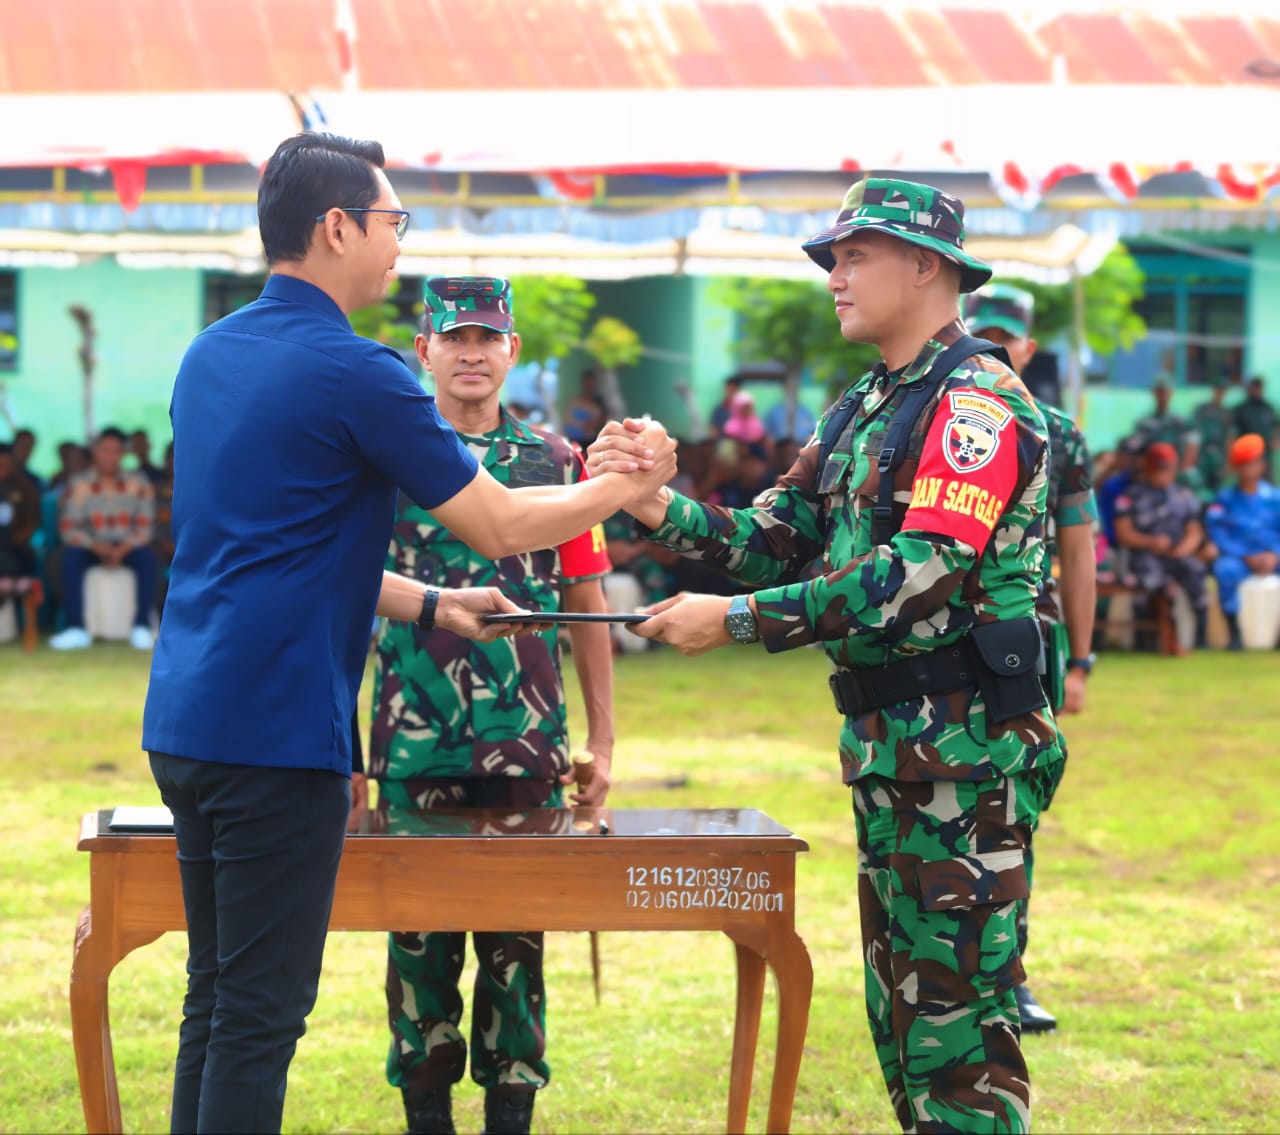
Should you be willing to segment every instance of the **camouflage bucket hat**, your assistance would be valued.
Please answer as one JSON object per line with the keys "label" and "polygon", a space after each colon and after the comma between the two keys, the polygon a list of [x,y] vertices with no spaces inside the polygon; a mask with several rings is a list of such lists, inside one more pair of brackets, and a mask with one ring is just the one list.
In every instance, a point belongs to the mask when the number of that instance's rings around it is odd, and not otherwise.
{"label": "camouflage bucket hat", "polygon": [[872,228],[935,251],[959,266],[961,273],[961,292],[970,293],[985,284],[992,275],[991,266],[964,251],[964,207],[960,200],[934,187],[909,181],[877,178],[864,178],[852,186],[846,195],[834,225],[805,241],[802,247],[817,264],[829,272],[835,262],[829,246],[864,228]]}
{"label": "camouflage bucket hat", "polygon": [[496,277],[432,277],[427,279],[424,288],[424,300],[433,332],[438,333],[460,326],[479,325],[504,333],[510,333],[514,327],[510,280]]}
{"label": "camouflage bucket hat", "polygon": [[1017,338],[1025,337],[1030,333],[1034,311],[1034,297],[1028,292],[1009,284],[998,283],[987,285],[969,296],[964,305],[964,321],[973,333],[990,328],[1000,329]]}

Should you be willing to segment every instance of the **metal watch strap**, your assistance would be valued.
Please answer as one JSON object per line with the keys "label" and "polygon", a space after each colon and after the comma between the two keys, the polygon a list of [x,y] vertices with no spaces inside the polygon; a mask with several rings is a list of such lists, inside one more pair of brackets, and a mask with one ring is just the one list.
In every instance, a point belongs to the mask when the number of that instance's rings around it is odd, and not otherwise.
{"label": "metal watch strap", "polygon": [[418,627],[425,631],[432,631],[435,626],[436,611],[440,596],[439,588],[427,587],[423,594],[422,606],[417,622]]}

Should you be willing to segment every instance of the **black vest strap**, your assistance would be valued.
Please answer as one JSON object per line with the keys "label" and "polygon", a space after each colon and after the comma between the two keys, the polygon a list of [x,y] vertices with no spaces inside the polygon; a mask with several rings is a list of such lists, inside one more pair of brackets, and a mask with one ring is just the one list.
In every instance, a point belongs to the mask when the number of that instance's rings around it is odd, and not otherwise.
{"label": "black vest strap", "polygon": [[871,538],[874,545],[886,544],[894,534],[893,515],[894,475],[905,461],[911,437],[927,407],[957,365],[976,354],[988,353],[1009,365],[1009,358],[1004,348],[986,340],[964,335],[944,350],[923,377],[908,385],[905,396],[892,417],[878,462],[879,490],[873,513]]}

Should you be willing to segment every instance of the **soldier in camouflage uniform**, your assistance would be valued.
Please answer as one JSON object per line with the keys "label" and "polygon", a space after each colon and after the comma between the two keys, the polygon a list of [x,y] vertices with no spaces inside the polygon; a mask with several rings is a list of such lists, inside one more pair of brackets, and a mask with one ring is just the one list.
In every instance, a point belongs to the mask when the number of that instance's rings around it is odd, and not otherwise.
{"label": "soldier in camouflage uniform", "polygon": [[1198,470],[1206,490],[1211,495],[1222,487],[1228,447],[1234,434],[1232,411],[1225,405],[1226,379],[1224,375],[1214,380],[1211,398],[1197,406],[1193,413],[1192,426],[1199,438]]}
{"label": "soldier in camouflage uniform", "polygon": [[[467,808],[520,810],[562,805],[561,784],[573,780],[556,630],[480,645],[404,623],[386,623],[378,639],[369,775],[378,782],[380,822],[390,831],[417,831],[426,810]],[[581,453],[559,436],[516,420],[500,402],[502,382],[518,354],[507,280],[482,278],[431,278],[426,285],[427,316],[416,342],[419,358],[435,378],[438,410],[497,481],[512,486],[560,485],[586,477]],[[405,932],[390,935],[387,993],[392,1037],[387,1078],[403,1090],[410,1131],[453,1131],[450,1090],[466,1069],[467,1046],[459,1027],[463,1005],[458,986],[465,955],[465,934]],[[548,1082],[541,932],[474,933],[478,969],[472,1006],[471,1075],[486,1091],[486,1132],[529,1131],[535,1090]],[[599,527],[560,547],[490,561],[475,553],[402,493],[387,565],[389,571],[451,587],[495,586],[530,611],[565,609],[607,611],[600,580],[610,569]],[[607,792],[613,741],[611,710],[612,652],[606,624],[572,627],[573,658],[583,690],[588,724],[589,779],[572,802],[600,805]]]}
{"label": "soldier in camouflage uniform", "polygon": [[[1049,445],[1046,550],[1037,609],[1046,626],[1046,675],[1055,711],[1075,713],[1083,711],[1086,682],[1094,661],[1091,647],[1096,604],[1096,566],[1094,532],[1097,513],[1092,490],[1090,457],[1082,432],[1068,415],[1043,399],[1036,399],[1047,425]],[[1031,335],[1035,298],[1028,292],[1007,284],[992,284],[970,295],[965,302],[965,321],[976,336],[1004,345],[1014,370],[1021,375],[1037,350],[1037,342]],[[1024,982],[1015,991],[1024,1034],[1054,1030],[1057,1018],[1043,1009]],[[1019,952],[1025,957],[1028,943],[1028,903],[1024,903],[1018,920]],[[1033,876],[1033,847],[1028,847],[1026,857],[1028,880]],[[1056,559],[1059,569],[1056,582],[1051,571]]]}
{"label": "soldier in camouflage uniform", "polygon": [[[1024,858],[1040,811],[1061,774],[1064,748],[1034,669],[1039,640],[1033,615],[1042,569],[1048,455],[1044,421],[1020,379],[993,357],[981,354],[950,367],[912,431],[904,462],[891,476],[891,536],[872,540],[885,438],[899,409],[944,350],[964,334],[957,301],[989,279],[990,268],[963,250],[963,204],[929,185],[870,178],[851,189],[835,225],[804,244],[811,257],[827,271],[843,336],[878,346],[883,360],[845,393],[860,405],[821,463],[830,410],[792,468],[750,508],[731,512],[664,491],[632,512],[666,546],[720,565],[759,591],[735,599],[683,594],[658,605],[638,631],[694,653],[758,637],[771,652],[822,642],[837,670],[831,681],[844,717],[839,751],[856,818],[867,1010],[872,1036],[897,1119],[905,1131],[1026,1131],[1030,1122],[1030,1082],[1020,1047],[1014,988],[1024,977],[1014,923],[1029,890]],[[631,424],[610,424],[588,453],[592,471],[607,471],[631,451]],[[797,582],[798,571],[821,554],[824,574]]]}

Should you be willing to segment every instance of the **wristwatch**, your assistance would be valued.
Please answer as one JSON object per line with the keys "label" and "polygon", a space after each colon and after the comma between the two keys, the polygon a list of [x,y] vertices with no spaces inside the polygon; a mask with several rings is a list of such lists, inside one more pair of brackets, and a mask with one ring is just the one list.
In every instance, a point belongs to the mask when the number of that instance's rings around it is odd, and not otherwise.
{"label": "wristwatch", "polygon": [[1091,673],[1096,657],[1095,653],[1091,653],[1083,658],[1068,658],[1066,664],[1068,670],[1073,669],[1080,669],[1087,675]]}
{"label": "wristwatch", "polygon": [[725,628],[734,642],[742,644],[751,644],[759,641],[759,634],[755,617],[749,608],[747,595],[738,595],[733,598],[724,619]]}
{"label": "wristwatch", "polygon": [[417,621],[418,627],[425,631],[434,630],[436,610],[440,596],[439,588],[427,587],[423,594],[421,611]]}

